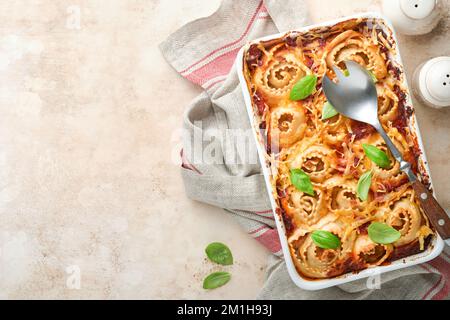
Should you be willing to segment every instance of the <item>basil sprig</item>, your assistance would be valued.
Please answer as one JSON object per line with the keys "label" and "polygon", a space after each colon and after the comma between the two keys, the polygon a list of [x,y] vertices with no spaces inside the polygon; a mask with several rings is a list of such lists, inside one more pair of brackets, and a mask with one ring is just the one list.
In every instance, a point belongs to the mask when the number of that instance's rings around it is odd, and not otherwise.
{"label": "basil sprig", "polygon": [[290,179],[292,183],[296,188],[297,189],[309,195],[314,196],[315,194],[310,178],[303,170],[299,169],[291,169],[290,172]]}
{"label": "basil sprig", "polygon": [[233,257],[231,251],[225,244],[217,242],[215,242],[210,244],[206,247],[205,252],[208,258],[212,261],[222,265],[232,265],[233,263]]}
{"label": "basil sprig", "polygon": [[328,231],[321,230],[317,230],[312,233],[311,232],[311,237],[316,246],[317,246],[324,249],[336,249],[340,247],[341,243],[340,239],[335,235],[332,233]]}
{"label": "basil sprig", "polygon": [[388,244],[392,243],[396,241],[401,237],[401,233],[392,227],[386,224],[378,222],[372,222],[370,226],[368,228],[368,234],[370,239],[374,242],[380,244]]}
{"label": "basil sprig", "polygon": [[299,80],[293,87],[290,93],[290,99],[295,101],[300,100],[302,100],[308,97],[312,94],[316,87],[317,81],[317,76],[315,75],[306,75],[306,76]]}
{"label": "basil sprig", "polygon": [[338,113],[330,102],[327,101],[324,105],[322,111],[322,120],[325,120],[330,118],[333,117],[338,114]]}
{"label": "basil sprig", "polygon": [[203,284],[203,288],[206,289],[214,289],[222,286],[229,282],[231,278],[231,274],[227,272],[214,272],[209,275],[204,279]]}
{"label": "basil sprig", "polygon": [[382,168],[387,169],[391,166],[391,162],[388,156],[385,152],[374,146],[368,144],[364,144],[362,145],[364,152],[369,159]]}
{"label": "basil sprig", "polygon": [[357,194],[361,201],[365,201],[368,197],[368,193],[371,185],[372,175],[372,171],[367,171],[369,172],[364,173],[359,179],[357,186]]}

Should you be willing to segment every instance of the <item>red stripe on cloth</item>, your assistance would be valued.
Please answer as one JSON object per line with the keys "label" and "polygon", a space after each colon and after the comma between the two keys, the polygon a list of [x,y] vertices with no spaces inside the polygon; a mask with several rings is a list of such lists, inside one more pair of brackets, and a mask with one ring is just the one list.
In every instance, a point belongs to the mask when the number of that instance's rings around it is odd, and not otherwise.
{"label": "red stripe on cloth", "polygon": [[180,72],[180,73],[184,73],[188,71],[190,69],[194,67],[213,55],[219,51],[230,47],[238,43],[247,35],[251,28],[256,18],[260,11],[264,6],[263,5],[263,0],[261,0],[256,10],[246,28],[243,34],[238,39],[219,48],[214,50],[190,66]]}
{"label": "red stripe on cloth", "polygon": [[261,226],[257,228],[254,230],[248,232],[248,234],[253,234],[258,232],[264,229],[270,229],[270,228],[264,225],[262,226]]}
{"label": "red stripe on cloth", "polygon": [[268,11],[266,7],[264,6],[266,5],[262,5],[261,9],[261,13],[268,13]]}
{"label": "red stripe on cloth", "polygon": [[443,287],[436,293],[430,298],[433,300],[440,300],[446,297],[449,293],[450,268],[450,264],[447,262],[441,257],[438,257],[428,263],[431,265],[441,273],[444,283]]}
{"label": "red stripe on cloth", "polygon": [[[422,300],[426,300],[427,296],[438,286],[442,279],[442,274],[437,280],[435,284],[430,287],[429,289],[421,299]],[[420,266],[424,269],[430,273],[435,273],[426,265],[428,264],[421,264]]]}
{"label": "red stripe on cloth", "polygon": [[273,253],[278,253],[281,249],[281,244],[280,242],[278,233],[276,229],[269,229],[257,237],[256,236],[256,240],[266,247],[268,249]]}
{"label": "red stripe on cloth", "polygon": [[271,210],[259,211],[255,211],[256,214],[262,214],[273,213],[273,210],[269,209]]}
{"label": "red stripe on cloth", "polygon": [[[272,222],[273,221],[275,220],[273,214],[270,213],[273,211],[254,211],[235,209],[230,209],[237,214],[241,214],[241,213],[253,215],[256,215],[263,219],[266,219]],[[257,232],[255,231],[250,231],[253,232]],[[262,223],[264,223],[263,221]]]}
{"label": "red stripe on cloth", "polygon": [[237,53],[239,52],[240,48],[238,48],[225,53],[214,60],[210,62],[186,76],[187,79],[201,86],[209,80],[215,78],[219,76],[224,76],[228,74],[231,69],[236,58]]}
{"label": "red stripe on cloth", "polygon": [[[429,272],[434,272],[429,268],[431,267],[438,271],[440,276],[437,281],[425,294],[422,298],[422,301],[429,298],[435,300],[440,300],[448,296],[450,290],[449,286],[450,274],[450,267],[449,269],[450,264],[441,257],[437,257],[437,258],[431,261],[426,264],[420,265]],[[431,295],[442,282],[444,283],[441,289],[437,292]]]}
{"label": "red stripe on cloth", "polygon": [[445,299],[448,295],[450,290],[449,282],[444,280],[445,282],[443,286],[439,292],[433,297],[432,296],[431,300],[441,300]]}
{"label": "red stripe on cloth", "polygon": [[215,81],[206,87],[205,89],[208,90],[210,89],[217,84],[222,82],[226,80],[225,79],[222,79]]}
{"label": "red stripe on cloth", "polygon": [[180,154],[181,159],[182,163],[182,167],[189,170],[193,171],[201,175],[202,174],[194,165],[190,164],[185,155],[184,154],[184,149],[181,149]]}

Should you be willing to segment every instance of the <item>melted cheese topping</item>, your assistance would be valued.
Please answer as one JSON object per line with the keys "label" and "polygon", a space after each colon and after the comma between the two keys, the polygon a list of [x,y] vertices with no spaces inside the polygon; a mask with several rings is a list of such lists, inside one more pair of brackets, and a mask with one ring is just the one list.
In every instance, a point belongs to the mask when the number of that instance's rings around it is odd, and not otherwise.
{"label": "melted cheese topping", "polygon": [[[287,231],[288,241],[293,259],[300,274],[308,278],[327,278],[389,262],[391,256],[409,255],[425,248],[425,241],[433,232],[416,199],[412,187],[387,148],[382,138],[371,127],[338,115],[322,121],[322,112],[326,99],[321,88],[321,82],[325,73],[334,78],[332,66],[345,67],[344,61],[351,59],[371,71],[376,78],[380,120],[386,131],[405,158],[412,163],[416,171],[419,166],[417,156],[417,141],[415,133],[408,127],[405,100],[406,92],[400,66],[395,62],[396,46],[389,29],[380,21],[368,23],[363,19],[354,19],[330,27],[317,29],[304,34],[292,32],[280,39],[254,44],[245,54],[244,72],[251,95],[258,98],[254,105],[254,114],[260,125],[265,122],[267,130],[258,132],[267,152],[266,158],[270,168],[273,193],[283,218],[290,226]],[[377,244],[371,241],[367,233],[367,228],[373,220],[386,223],[400,232],[402,237],[394,243],[386,245]],[[300,79],[309,74],[315,74],[318,78],[317,87],[309,97],[300,101],[290,101],[289,96],[291,89]],[[340,238],[341,246],[335,250],[318,248],[310,237],[314,230],[327,230]],[[314,196],[299,191],[290,183],[290,169],[301,169],[309,175],[315,191]],[[362,146],[365,143],[373,145],[386,152],[391,161],[390,168],[380,168],[365,156]],[[361,201],[357,195],[357,183],[361,175],[372,170],[372,181],[367,201]]]}

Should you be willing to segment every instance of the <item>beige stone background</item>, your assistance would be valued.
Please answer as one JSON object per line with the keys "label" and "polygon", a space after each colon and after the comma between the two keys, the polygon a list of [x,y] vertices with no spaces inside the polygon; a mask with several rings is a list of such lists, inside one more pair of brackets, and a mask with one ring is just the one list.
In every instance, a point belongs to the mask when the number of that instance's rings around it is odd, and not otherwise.
{"label": "beige stone background", "polygon": [[[177,134],[185,104],[199,93],[200,89],[181,78],[165,62],[156,46],[170,34],[190,20],[212,14],[221,0],[1,0],[0,5],[0,298],[212,298],[254,298],[263,284],[267,252],[243,232],[236,223],[219,209],[190,201],[185,197],[176,159],[179,148]],[[415,103],[439,201],[450,208],[448,171],[450,158],[450,110],[434,110]],[[416,37],[399,37],[407,74],[411,75],[417,64],[430,57],[450,54],[450,21],[448,16],[431,35]],[[205,260],[203,248],[211,241],[223,241],[231,247],[237,263],[230,268],[234,279],[226,286],[207,293],[201,287],[202,278],[217,268]],[[308,0],[314,22],[378,8],[379,1]],[[72,281],[79,270],[81,276],[80,288]]]}

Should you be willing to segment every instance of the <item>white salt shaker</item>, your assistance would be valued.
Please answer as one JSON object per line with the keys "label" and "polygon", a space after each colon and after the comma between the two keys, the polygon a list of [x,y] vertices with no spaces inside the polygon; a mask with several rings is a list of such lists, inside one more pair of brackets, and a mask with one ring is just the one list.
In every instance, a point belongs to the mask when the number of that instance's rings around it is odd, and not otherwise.
{"label": "white salt shaker", "polygon": [[432,107],[438,108],[449,107],[450,105],[450,56],[443,56],[431,59],[421,64],[414,73],[412,85],[415,96],[425,104]]}
{"label": "white salt shaker", "polygon": [[383,0],[382,6],[383,12],[392,23],[398,32],[407,35],[422,35],[430,32],[435,28],[442,16],[445,9],[445,4],[440,0]]}

